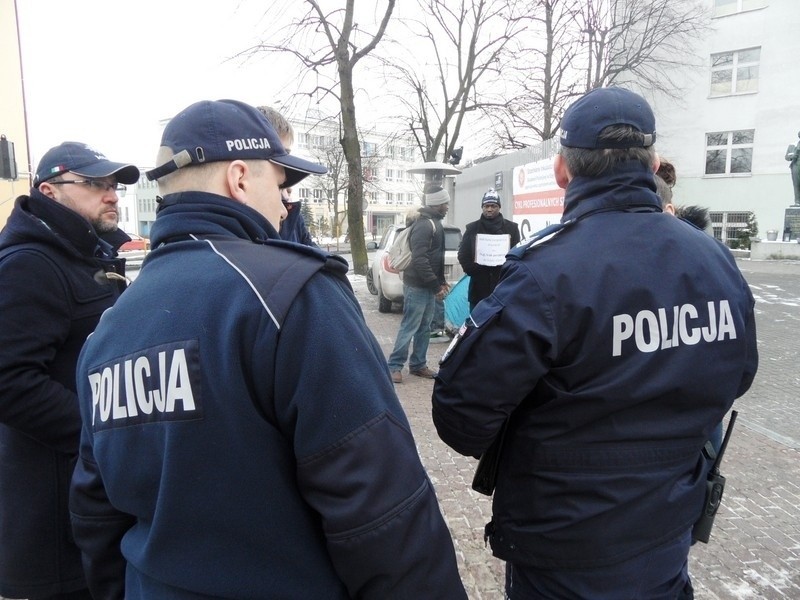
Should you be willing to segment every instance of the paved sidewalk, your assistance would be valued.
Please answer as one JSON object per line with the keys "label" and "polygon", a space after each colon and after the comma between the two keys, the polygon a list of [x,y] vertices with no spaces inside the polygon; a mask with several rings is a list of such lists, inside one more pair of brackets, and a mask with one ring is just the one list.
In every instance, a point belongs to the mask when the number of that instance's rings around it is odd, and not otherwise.
{"label": "paved sidewalk", "polygon": [[[759,373],[751,390],[734,405],[739,412],[736,429],[726,455],[722,471],[728,480],[724,498],[709,545],[698,544],[692,549],[690,568],[698,600],[800,600],[800,350],[800,263],[769,261],[742,261],[738,262],[756,297],[760,360]],[[430,395],[433,381],[411,376],[404,370],[404,383],[394,386],[410,420],[422,461],[432,480],[455,543],[462,578],[471,600],[503,599],[503,566],[483,544],[483,526],[491,517],[490,499],[471,490],[470,484],[477,461],[456,454],[440,441],[430,419]],[[377,311],[377,300],[367,292],[364,277],[350,276],[368,323],[388,357],[400,322],[400,313],[382,314]],[[434,369],[447,344],[432,343],[429,350],[429,366]]]}
{"label": "paved sidewalk", "polygon": [[[728,480],[724,498],[709,545],[697,544],[690,554],[690,569],[698,600],[800,599],[800,360],[797,349],[800,344],[800,264],[739,262],[756,298],[761,368],[752,389],[734,405],[740,415],[721,470]],[[454,539],[461,573],[471,600],[503,598],[503,566],[483,543],[483,528],[491,515],[490,499],[471,490],[470,483],[477,461],[458,455],[439,440],[430,418],[430,397],[432,381],[411,376],[404,370],[404,382],[395,387],[411,423],[422,460],[434,484],[444,514]],[[388,357],[400,322],[400,313],[379,314],[376,299],[367,292],[363,278],[352,277],[368,323]],[[429,350],[429,366],[434,369],[447,344],[432,343]]]}

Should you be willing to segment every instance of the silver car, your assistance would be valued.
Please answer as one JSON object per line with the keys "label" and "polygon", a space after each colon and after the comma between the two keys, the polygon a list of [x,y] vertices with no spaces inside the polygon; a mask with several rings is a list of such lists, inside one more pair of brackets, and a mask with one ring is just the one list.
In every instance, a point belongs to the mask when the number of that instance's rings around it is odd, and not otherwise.
{"label": "silver car", "polygon": [[[378,311],[384,313],[391,312],[393,303],[403,303],[403,285],[400,275],[392,270],[387,263],[388,252],[398,232],[402,231],[404,227],[393,225],[387,228],[377,246],[373,246],[376,251],[367,273],[367,285],[370,293],[378,296]],[[457,259],[457,254],[462,236],[461,230],[457,227],[450,225],[444,225],[445,239],[445,277],[452,287],[463,275],[463,271]]]}

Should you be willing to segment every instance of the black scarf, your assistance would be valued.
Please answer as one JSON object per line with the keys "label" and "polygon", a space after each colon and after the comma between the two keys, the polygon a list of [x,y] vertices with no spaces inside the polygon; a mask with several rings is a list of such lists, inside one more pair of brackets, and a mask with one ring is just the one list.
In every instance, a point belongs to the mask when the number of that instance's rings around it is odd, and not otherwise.
{"label": "black scarf", "polygon": [[482,215],[481,216],[478,223],[477,232],[496,235],[504,233],[504,219],[501,212],[495,218],[489,219]]}

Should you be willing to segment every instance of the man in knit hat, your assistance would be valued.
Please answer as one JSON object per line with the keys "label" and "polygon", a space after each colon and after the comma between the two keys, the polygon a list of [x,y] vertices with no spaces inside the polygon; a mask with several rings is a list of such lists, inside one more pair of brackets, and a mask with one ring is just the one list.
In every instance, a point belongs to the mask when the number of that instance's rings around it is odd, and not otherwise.
{"label": "man in knit hat", "polygon": [[[425,195],[425,205],[419,209],[420,216],[414,221],[409,239],[412,252],[412,263],[403,273],[404,295],[403,316],[393,350],[388,360],[393,383],[402,383],[402,368],[408,359],[410,374],[425,378],[433,378],[436,373],[427,367],[427,354],[430,338],[430,328],[437,299],[442,299],[449,290],[444,274],[444,231],[441,221],[448,211],[450,198],[448,192],[439,186],[429,189]],[[410,358],[408,350],[414,340]]]}
{"label": "man in knit hat", "polygon": [[498,282],[502,265],[505,261],[505,253],[520,242],[520,233],[518,224],[504,218],[502,214],[500,197],[496,190],[490,188],[482,197],[481,206],[482,214],[478,220],[467,224],[465,233],[458,251],[458,259],[465,273],[470,276],[468,295],[470,310],[474,308],[477,303],[491,294]]}

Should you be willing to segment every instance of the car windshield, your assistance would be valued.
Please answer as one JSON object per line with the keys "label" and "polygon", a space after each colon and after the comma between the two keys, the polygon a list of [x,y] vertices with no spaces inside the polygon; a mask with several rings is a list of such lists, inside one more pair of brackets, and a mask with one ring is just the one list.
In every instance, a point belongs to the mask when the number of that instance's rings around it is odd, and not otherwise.
{"label": "car windshield", "polygon": [[448,251],[458,250],[461,240],[461,232],[458,230],[445,229],[445,250]]}
{"label": "car windshield", "polygon": [[389,240],[394,230],[391,226],[385,230],[379,245],[379,249],[384,249],[388,246]]}

